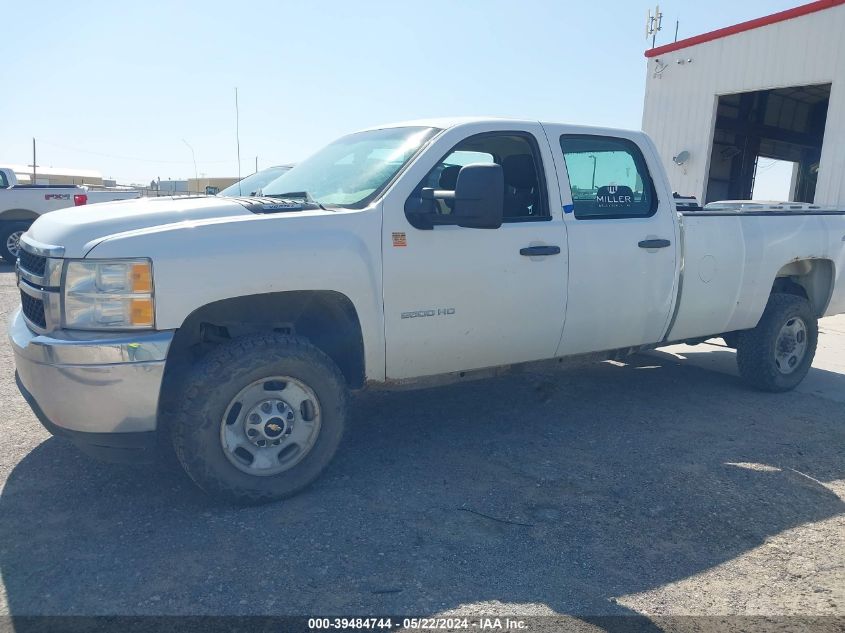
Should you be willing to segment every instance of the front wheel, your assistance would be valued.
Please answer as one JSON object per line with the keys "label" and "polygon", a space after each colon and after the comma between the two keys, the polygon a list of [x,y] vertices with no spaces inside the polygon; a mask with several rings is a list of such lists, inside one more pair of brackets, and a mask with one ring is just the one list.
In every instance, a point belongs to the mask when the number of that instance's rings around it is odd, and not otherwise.
{"label": "front wheel", "polygon": [[783,392],[795,388],[807,375],[815,354],[818,337],[818,322],[810,304],[804,297],[776,293],[770,297],[762,318],[755,328],[740,333],[737,343],[737,361],[740,374],[747,382],[759,389],[772,392]]}
{"label": "front wheel", "polygon": [[19,255],[19,244],[21,236],[27,231],[31,223],[29,222],[8,222],[1,225],[0,232],[0,256],[7,262],[14,265]]}
{"label": "front wheel", "polygon": [[181,402],[171,427],[173,444],[179,461],[193,481],[208,493],[234,502],[252,504],[268,502],[295,494],[316,479],[332,459],[343,434],[347,402],[346,388],[342,375],[334,362],[305,339],[275,334],[267,334],[236,339],[213,350],[191,370],[182,393]]}

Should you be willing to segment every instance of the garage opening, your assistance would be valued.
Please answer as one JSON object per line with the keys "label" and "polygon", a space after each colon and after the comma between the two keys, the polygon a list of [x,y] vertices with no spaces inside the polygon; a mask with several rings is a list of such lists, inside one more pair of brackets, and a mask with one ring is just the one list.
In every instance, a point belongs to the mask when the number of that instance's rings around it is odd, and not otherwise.
{"label": "garage opening", "polygon": [[831,89],[831,83],[739,93],[719,96],[705,202],[730,199],[746,199],[814,202],[816,183]]}

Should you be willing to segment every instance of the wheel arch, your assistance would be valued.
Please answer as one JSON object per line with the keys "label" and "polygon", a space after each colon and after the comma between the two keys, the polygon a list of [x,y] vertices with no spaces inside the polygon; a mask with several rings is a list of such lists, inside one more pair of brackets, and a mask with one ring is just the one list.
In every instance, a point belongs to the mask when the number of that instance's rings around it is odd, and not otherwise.
{"label": "wheel arch", "polygon": [[306,338],[335,362],[351,388],[361,388],[365,380],[365,362],[362,330],[357,310],[351,300],[344,294],[334,291],[285,291],[227,298],[207,304],[194,310],[177,330],[170,348],[165,375],[166,383],[169,372],[177,372],[203,355],[214,346],[231,339],[269,331],[288,333]]}
{"label": "wheel arch", "polygon": [[33,221],[39,217],[39,215],[31,210],[17,208],[15,209],[8,209],[0,213],[0,222],[25,221]]}
{"label": "wheel arch", "polygon": [[777,273],[772,286],[772,294],[777,292],[796,295],[805,297],[810,303],[816,316],[821,317],[826,311],[832,296],[835,280],[835,269],[834,262],[828,259],[814,258],[794,259],[781,267]]}

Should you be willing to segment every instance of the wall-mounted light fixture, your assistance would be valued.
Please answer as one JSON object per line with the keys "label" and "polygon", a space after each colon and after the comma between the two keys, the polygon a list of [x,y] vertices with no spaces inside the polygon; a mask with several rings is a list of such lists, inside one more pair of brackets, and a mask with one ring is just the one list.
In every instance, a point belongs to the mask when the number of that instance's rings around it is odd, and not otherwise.
{"label": "wall-mounted light fixture", "polygon": [[665,71],[668,66],[669,65],[663,62],[658,58],[654,58],[655,65],[655,69],[653,73],[653,78],[659,78],[664,71]]}

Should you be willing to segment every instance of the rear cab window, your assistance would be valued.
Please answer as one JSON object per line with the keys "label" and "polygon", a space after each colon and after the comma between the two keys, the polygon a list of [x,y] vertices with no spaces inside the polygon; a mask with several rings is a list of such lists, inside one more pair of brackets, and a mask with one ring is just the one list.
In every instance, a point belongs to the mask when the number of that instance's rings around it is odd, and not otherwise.
{"label": "rear cab window", "polygon": [[560,142],[569,180],[575,218],[580,220],[599,219],[650,217],[657,211],[657,199],[655,189],[640,148],[631,140],[614,137],[591,135],[561,135]]}

